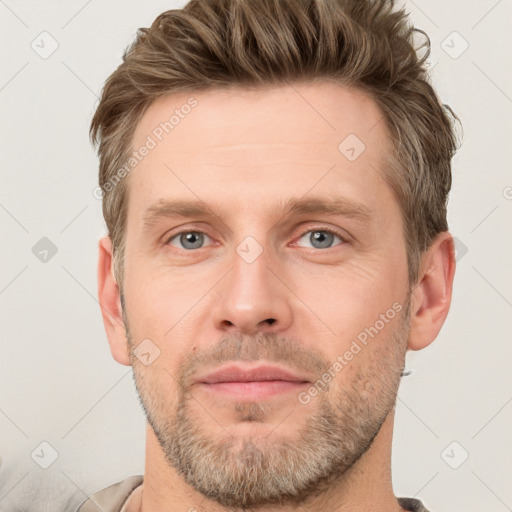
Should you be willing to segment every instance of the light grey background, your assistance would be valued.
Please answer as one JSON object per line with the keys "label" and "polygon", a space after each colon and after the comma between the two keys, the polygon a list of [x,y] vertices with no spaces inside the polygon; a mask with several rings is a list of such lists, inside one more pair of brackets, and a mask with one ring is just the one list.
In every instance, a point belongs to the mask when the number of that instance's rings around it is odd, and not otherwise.
{"label": "light grey background", "polygon": [[[97,300],[96,269],[98,240],[105,232],[100,203],[92,194],[97,184],[97,159],[88,141],[88,126],[104,80],[119,65],[122,53],[138,27],[148,26],[161,11],[183,6],[185,2],[154,0],[150,2],[82,0],[45,2],[0,0],[2,63],[0,70],[1,150],[0,221],[1,225],[0,310],[0,511],[72,511],[88,495],[119,480],[144,471],[145,420],[137,399],[129,367],[118,365],[110,354]],[[512,0],[483,0],[475,1],[417,0],[405,2],[415,24],[432,38],[432,79],[443,101],[453,107],[464,125],[464,143],[453,163],[453,186],[449,206],[449,228],[459,241],[458,262],[451,311],[438,339],[426,350],[408,354],[408,364],[415,372],[404,379],[398,396],[393,457],[394,489],[398,496],[419,496],[432,511],[512,511],[512,374],[510,367],[512,352],[512,221],[511,127],[512,99],[511,30]],[[59,252],[43,263],[32,251],[43,236],[51,240]],[[47,470],[37,465],[51,462],[52,450],[41,442],[49,442],[59,456]],[[40,56],[51,49],[54,40],[59,46],[47,59]]]}

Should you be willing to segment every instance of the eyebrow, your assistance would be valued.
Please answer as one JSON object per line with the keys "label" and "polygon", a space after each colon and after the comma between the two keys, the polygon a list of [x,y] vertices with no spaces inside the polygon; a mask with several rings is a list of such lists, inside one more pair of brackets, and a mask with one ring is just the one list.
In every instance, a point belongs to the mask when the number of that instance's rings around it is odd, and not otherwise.
{"label": "eyebrow", "polygon": [[[373,212],[367,205],[345,198],[321,198],[313,197],[306,199],[290,198],[283,202],[278,203],[281,218],[297,215],[318,214],[333,216],[342,216],[351,218],[363,224],[367,224],[371,221]],[[142,217],[145,231],[150,230],[158,221],[174,217],[193,218],[203,217],[208,218],[216,217],[222,220],[222,214],[220,210],[215,210],[199,200],[195,201],[171,200],[161,199],[146,209]]]}

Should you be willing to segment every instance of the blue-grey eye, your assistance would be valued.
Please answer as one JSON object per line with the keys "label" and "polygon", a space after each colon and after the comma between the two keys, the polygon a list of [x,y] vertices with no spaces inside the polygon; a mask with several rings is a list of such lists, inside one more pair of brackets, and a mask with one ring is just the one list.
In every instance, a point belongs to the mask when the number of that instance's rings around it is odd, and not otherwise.
{"label": "blue-grey eye", "polygon": [[344,242],[340,237],[331,231],[322,229],[323,230],[311,230],[305,233],[299,240],[306,238],[313,248],[320,249],[330,248],[336,238],[341,242]]}
{"label": "blue-grey eye", "polygon": [[[174,246],[179,248],[183,248],[189,250],[201,248],[204,242],[205,237],[210,238],[202,232],[194,231],[183,231],[185,232],[179,233],[170,239],[169,243]],[[182,246],[178,246],[173,241],[177,239]]]}

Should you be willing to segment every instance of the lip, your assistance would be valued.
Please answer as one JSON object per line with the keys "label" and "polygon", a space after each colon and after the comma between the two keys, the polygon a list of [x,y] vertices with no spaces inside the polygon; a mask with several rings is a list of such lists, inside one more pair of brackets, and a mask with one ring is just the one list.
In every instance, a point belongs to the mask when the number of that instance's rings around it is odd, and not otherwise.
{"label": "lip", "polygon": [[256,367],[252,366],[235,365],[231,364],[220,368],[196,379],[197,383],[213,384],[222,383],[241,382],[246,383],[250,382],[273,381],[282,381],[300,383],[310,382],[307,377],[295,374],[291,371],[275,365],[261,365]]}
{"label": "lip", "polygon": [[255,367],[251,367],[236,365],[229,365],[207,374],[196,380],[197,384],[207,392],[224,398],[245,399],[257,400],[272,397],[276,395],[293,392],[297,393],[311,382],[306,377],[292,373],[292,371],[276,366],[267,365]]}

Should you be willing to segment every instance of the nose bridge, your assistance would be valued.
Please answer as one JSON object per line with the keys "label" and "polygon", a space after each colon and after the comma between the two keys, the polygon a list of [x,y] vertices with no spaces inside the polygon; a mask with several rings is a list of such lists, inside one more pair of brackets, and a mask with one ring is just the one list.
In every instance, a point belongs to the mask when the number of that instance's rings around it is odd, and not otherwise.
{"label": "nose bridge", "polygon": [[233,255],[232,262],[231,282],[230,287],[237,299],[237,303],[241,306],[247,301],[247,306],[259,297],[263,298],[265,291],[270,292],[272,285],[269,281],[269,268],[271,259],[268,248],[264,249],[262,245],[253,237],[247,237],[237,246]]}
{"label": "nose bridge", "polygon": [[214,319],[217,328],[224,329],[234,329],[249,333],[253,333],[259,330],[279,330],[287,327],[291,320],[290,304],[286,293],[286,289],[274,274],[274,269],[279,267],[278,262],[273,258],[271,250],[260,237],[260,241],[249,235],[235,247],[229,262],[231,270],[226,277],[221,281],[213,311]]}

